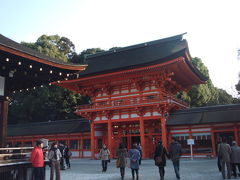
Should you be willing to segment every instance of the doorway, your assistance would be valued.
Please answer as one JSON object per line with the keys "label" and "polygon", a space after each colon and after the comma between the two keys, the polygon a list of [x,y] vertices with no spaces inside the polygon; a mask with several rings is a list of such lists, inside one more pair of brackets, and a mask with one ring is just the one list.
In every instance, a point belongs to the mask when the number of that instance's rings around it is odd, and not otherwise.
{"label": "doorway", "polygon": [[235,138],[234,137],[234,132],[215,132],[214,134],[215,142],[216,146],[215,147],[216,152],[218,152],[218,144],[220,143],[221,139],[221,138],[225,137],[227,139],[227,143],[231,146],[232,146],[232,140],[233,142]]}
{"label": "doorway", "polygon": [[140,142],[140,136],[131,136],[131,147],[133,143],[135,143],[139,144]]}

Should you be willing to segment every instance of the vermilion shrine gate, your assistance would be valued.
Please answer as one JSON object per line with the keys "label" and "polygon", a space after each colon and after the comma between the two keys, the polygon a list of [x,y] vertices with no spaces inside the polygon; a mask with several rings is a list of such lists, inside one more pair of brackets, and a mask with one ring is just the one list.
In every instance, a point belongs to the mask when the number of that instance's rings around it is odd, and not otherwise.
{"label": "vermilion shrine gate", "polygon": [[106,143],[111,152],[115,152],[120,142],[124,142],[129,149],[133,142],[141,142],[143,149],[143,158],[147,157],[151,157],[153,149],[157,141],[161,139],[165,147],[168,146],[170,136],[167,136],[166,122],[170,111],[187,108],[189,106],[175,97],[176,93],[183,91],[187,91],[194,85],[205,83],[206,80],[192,64],[188,48],[187,41],[182,39],[183,34],[168,38],[110,51],[88,56],[86,60],[88,67],[84,72],[80,73],[80,79],[64,81],[55,84],[75,92],[91,98],[90,104],[77,106],[76,112],[78,115],[91,120],[91,155],[94,159],[97,152],[97,144]]}

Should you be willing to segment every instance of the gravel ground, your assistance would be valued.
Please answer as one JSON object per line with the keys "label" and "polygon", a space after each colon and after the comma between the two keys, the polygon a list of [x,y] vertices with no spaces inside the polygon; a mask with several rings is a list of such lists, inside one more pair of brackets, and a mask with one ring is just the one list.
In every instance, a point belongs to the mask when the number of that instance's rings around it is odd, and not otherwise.
{"label": "gravel ground", "polygon": [[[64,180],[120,180],[120,175],[119,170],[115,166],[116,161],[112,160],[108,165],[108,169],[106,173],[101,172],[101,160],[77,159],[72,159],[71,162],[71,169],[66,169],[68,170],[61,171],[61,179]],[[180,170],[181,180],[220,180],[222,179],[221,175],[218,171],[217,167],[217,163],[215,159],[201,159],[197,160],[181,160],[180,166]],[[153,160],[143,160],[140,169],[140,180],[160,180],[159,176],[158,169],[154,164]],[[166,173],[165,174],[165,180],[176,180],[176,179],[172,164],[170,161],[167,161],[167,165],[165,169]],[[125,180],[130,180],[131,176],[130,169],[126,167],[126,171]],[[48,166],[46,173],[47,179],[49,179],[50,170]]]}

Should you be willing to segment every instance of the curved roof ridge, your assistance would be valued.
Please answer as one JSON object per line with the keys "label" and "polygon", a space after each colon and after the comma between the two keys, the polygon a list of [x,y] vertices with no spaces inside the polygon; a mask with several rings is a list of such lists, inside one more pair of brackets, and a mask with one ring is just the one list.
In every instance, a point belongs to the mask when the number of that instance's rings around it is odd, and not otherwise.
{"label": "curved roof ridge", "polygon": [[182,40],[184,34],[185,36],[186,32],[181,34],[173,36],[172,36],[165,38],[160,39],[146,42],[137,44],[124,47],[120,47],[116,49],[112,50],[108,50],[103,52],[99,52],[95,54],[86,55],[86,59],[96,57],[107,55],[114,53],[120,52],[128,50],[142,47],[150,45],[152,45],[160,43],[164,43],[170,41],[178,40]]}

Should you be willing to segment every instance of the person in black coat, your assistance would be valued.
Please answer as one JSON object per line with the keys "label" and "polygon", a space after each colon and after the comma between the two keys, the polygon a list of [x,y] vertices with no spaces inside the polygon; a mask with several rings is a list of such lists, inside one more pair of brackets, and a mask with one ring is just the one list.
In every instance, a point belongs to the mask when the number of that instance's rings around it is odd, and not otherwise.
{"label": "person in black coat", "polygon": [[72,156],[72,152],[70,151],[68,146],[66,144],[65,146],[65,156],[66,164],[69,169],[71,168],[70,161],[70,157]]}
{"label": "person in black coat", "polygon": [[[165,171],[164,167],[166,166],[166,157],[169,157],[168,152],[167,154],[166,148],[162,145],[162,141],[159,141],[157,146],[155,150],[154,156],[155,164],[156,165],[159,167],[159,172],[161,180],[164,180]],[[161,158],[161,162],[159,163],[156,162],[156,161],[159,156]]]}

